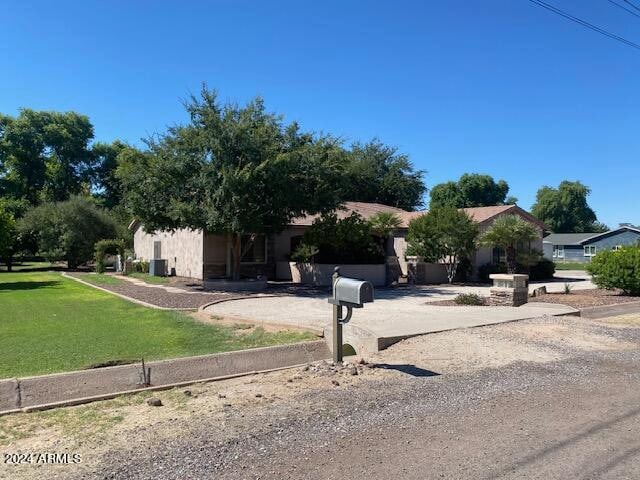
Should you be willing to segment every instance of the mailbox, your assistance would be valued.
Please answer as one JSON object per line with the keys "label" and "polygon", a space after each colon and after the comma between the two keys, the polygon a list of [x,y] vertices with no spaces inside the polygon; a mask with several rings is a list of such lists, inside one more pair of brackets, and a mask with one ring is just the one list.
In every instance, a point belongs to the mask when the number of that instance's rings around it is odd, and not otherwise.
{"label": "mailbox", "polygon": [[334,304],[339,305],[359,308],[365,303],[369,303],[374,301],[373,294],[373,287],[371,283],[367,281],[362,281],[344,277],[338,277],[334,283],[333,288],[333,296]]}
{"label": "mailbox", "polygon": [[[353,279],[340,276],[340,271],[339,267],[335,267],[335,271],[332,277],[333,292],[332,297],[327,300],[332,305],[333,315],[332,329],[333,358],[335,363],[341,363],[343,359],[343,338],[342,329],[343,325],[349,322],[352,316],[353,308],[362,308],[364,303],[374,302],[373,286],[370,282]],[[346,307],[347,313],[343,318],[343,307]]]}

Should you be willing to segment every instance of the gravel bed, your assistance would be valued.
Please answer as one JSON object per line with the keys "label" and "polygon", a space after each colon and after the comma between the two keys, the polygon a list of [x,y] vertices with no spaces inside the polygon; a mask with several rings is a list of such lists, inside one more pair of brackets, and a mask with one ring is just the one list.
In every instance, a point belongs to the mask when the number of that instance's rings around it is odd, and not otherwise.
{"label": "gravel bed", "polygon": [[612,305],[640,301],[640,297],[637,297],[625,295],[618,291],[612,291],[601,289],[592,289],[590,290],[582,290],[574,291],[569,294],[559,293],[551,293],[542,295],[538,297],[533,297],[528,300],[531,302],[536,302],[555,303],[567,305],[575,308],[579,308],[608,305]]}
{"label": "gravel bed", "polygon": [[91,273],[68,273],[68,275],[78,278],[110,291],[116,293],[138,300],[146,302],[159,307],[177,309],[196,309],[207,303],[223,299],[229,299],[242,296],[236,293],[216,292],[207,293],[203,292],[193,293],[180,293],[168,292],[163,288],[142,286],[123,280],[116,284],[102,284],[91,282]]}
{"label": "gravel bed", "polygon": [[178,277],[171,278],[166,286],[183,289],[185,293],[169,292],[161,286],[156,285],[144,286],[120,279],[117,284],[106,284],[93,282],[90,273],[80,272],[67,273],[67,274],[96,285],[107,290],[117,293],[164,308],[185,309],[197,309],[201,306],[217,300],[239,298],[251,295],[270,294],[300,296],[316,296],[322,294],[329,295],[329,289],[324,287],[303,286],[285,283],[281,284],[270,284],[267,290],[260,292],[223,292],[205,291],[200,281]]}
{"label": "gravel bed", "polygon": [[[340,388],[300,395],[295,404],[278,404],[277,408],[266,409],[247,420],[244,411],[229,406],[223,426],[203,421],[193,425],[187,435],[159,442],[151,441],[136,452],[113,451],[91,474],[90,478],[109,479],[218,479],[385,478],[376,474],[383,465],[398,460],[385,452],[385,441],[390,446],[401,444],[411,451],[418,447],[411,458],[417,463],[424,456],[426,466],[446,455],[447,448],[457,447],[470,456],[468,462],[460,456],[448,465],[449,471],[438,478],[498,478],[487,474],[489,468],[501,467],[485,450],[485,430],[469,435],[472,441],[462,446],[458,445],[466,420],[476,423],[479,416],[489,425],[502,425],[517,412],[501,405],[506,397],[520,406],[525,426],[537,423],[536,412],[528,413],[527,398],[534,397],[537,404],[551,401],[554,406],[576,402],[571,396],[573,386],[597,388],[597,383],[608,384],[599,365],[604,359],[638,366],[638,352],[621,354],[586,355],[574,360],[543,365],[518,364],[498,370],[486,370],[470,375],[437,376],[382,380],[356,386],[347,394]],[[415,440],[421,430],[437,435],[440,442],[434,442],[434,452],[421,451]],[[522,428],[514,428],[510,438],[496,439],[505,450],[523,437]],[[401,474],[397,478],[437,478],[432,475]],[[631,372],[626,373],[634,386],[638,384],[638,375]],[[338,455],[347,457],[348,463],[338,464]],[[471,470],[460,476],[462,463]],[[348,470],[350,475],[338,476],[342,470]]]}

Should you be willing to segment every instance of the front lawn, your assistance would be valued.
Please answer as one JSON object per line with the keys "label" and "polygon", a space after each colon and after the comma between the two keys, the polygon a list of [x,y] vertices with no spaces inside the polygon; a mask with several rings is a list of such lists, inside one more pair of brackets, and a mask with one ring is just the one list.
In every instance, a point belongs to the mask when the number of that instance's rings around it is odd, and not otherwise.
{"label": "front lawn", "polygon": [[567,262],[556,262],[555,265],[556,270],[575,270],[586,271],[587,267],[588,267],[589,263]]}
{"label": "front lawn", "polygon": [[314,339],[313,334],[296,331],[266,332],[260,328],[248,330],[232,326],[217,326],[201,323],[182,313],[157,310],[143,307],[63,277],[56,272],[41,272],[17,273],[0,273],[0,378],[42,374],[74,370],[105,363],[138,360],[142,357],[148,360],[205,354]]}
{"label": "front lawn", "polygon": [[[52,268],[54,266],[49,262],[17,262],[12,265],[12,271],[39,270],[44,270]],[[7,267],[5,263],[0,263],[0,272],[7,271]]]}

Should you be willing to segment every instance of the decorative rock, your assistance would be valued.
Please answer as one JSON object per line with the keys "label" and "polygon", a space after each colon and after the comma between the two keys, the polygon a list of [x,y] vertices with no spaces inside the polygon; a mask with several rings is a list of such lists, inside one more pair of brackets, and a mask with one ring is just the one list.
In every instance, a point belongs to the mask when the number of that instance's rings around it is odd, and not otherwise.
{"label": "decorative rock", "polygon": [[159,398],[155,397],[151,397],[146,400],[146,403],[151,406],[158,407],[163,405],[161,400]]}
{"label": "decorative rock", "polygon": [[353,376],[358,375],[358,371],[356,367],[351,367],[348,369],[348,373]]}
{"label": "decorative rock", "polygon": [[537,297],[548,294],[546,286],[542,286],[533,290],[532,296],[535,297]]}

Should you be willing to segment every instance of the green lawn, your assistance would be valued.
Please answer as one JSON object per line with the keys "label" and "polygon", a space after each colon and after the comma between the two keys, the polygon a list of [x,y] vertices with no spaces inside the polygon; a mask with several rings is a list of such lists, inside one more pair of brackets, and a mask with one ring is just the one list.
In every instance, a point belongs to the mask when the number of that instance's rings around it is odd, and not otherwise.
{"label": "green lawn", "polygon": [[[52,264],[48,262],[19,262],[12,265],[12,270],[18,272],[16,271],[33,270],[42,270],[51,268]],[[6,264],[0,262],[0,272],[5,271],[6,273]]]}
{"label": "green lawn", "polygon": [[230,326],[214,326],[201,323],[182,313],[150,309],[126,301],[66,278],[55,272],[39,272],[17,273],[0,273],[0,378],[41,374],[81,369],[96,364],[141,359],[150,360],[204,354],[314,339],[313,334],[298,331],[266,332],[260,328],[248,330]]}
{"label": "green lawn", "polygon": [[590,263],[564,262],[556,262],[555,265],[556,270],[580,270],[584,271]]}

